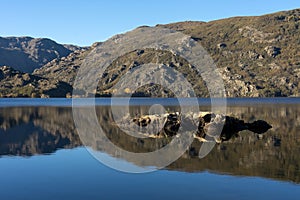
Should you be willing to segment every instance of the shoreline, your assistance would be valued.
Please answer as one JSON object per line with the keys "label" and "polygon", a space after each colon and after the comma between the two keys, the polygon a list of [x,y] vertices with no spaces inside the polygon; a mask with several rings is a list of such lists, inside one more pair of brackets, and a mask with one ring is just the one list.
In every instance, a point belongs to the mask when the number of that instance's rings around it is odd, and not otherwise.
{"label": "shoreline", "polygon": [[[55,106],[72,107],[73,105],[80,106],[120,106],[128,105],[128,101],[130,106],[150,106],[154,104],[158,104],[166,106],[197,106],[193,104],[195,102],[195,98],[180,98],[181,102],[180,105],[177,98],[143,98],[139,97],[129,98],[123,98],[119,97],[114,99],[114,103],[111,102],[112,98],[52,98],[0,98],[0,107],[4,107],[31,106]],[[224,102],[226,103],[225,106],[261,106],[270,104],[275,105],[283,104],[294,105],[300,105],[300,97],[265,97],[263,98],[234,98],[218,99],[214,99],[215,105],[219,105],[224,106]],[[198,106],[202,106],[209,107],[211,106],[211,98],[197,98]],[[217,103],[219,99],[220,104]]]}

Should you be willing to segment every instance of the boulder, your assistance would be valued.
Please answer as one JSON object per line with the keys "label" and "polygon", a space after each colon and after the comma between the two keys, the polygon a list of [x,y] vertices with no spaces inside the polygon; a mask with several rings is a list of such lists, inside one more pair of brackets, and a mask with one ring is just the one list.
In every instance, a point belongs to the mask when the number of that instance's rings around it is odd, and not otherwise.
{"label": "boulder", "polygon": [[220,49],[226,48],[227,46],[227,44],[225,43],[221,43],[217,44],[217,47]]}
{"label": "boulder", "polygon": [[273,46],[268,46],[263,49],[266,51],[269,56],[274,58],[281,53],[281,49],[277,47]]}

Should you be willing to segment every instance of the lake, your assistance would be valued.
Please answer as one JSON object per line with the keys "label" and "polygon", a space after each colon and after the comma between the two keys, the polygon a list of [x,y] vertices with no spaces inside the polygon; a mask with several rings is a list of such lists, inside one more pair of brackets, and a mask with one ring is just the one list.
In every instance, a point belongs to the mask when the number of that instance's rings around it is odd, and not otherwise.
{"label": "lake", "polygon": [[[257,120],[264,120],[273,127],[263,134],[257,134],[250,131],[241,131],[238,135],[228,140],[215,145],[208,155],[200,159],[198,153],[202,143],[194,140],[180,158],[163,168],[149,173],[128,173],[115,170],[98,161],[92,153],[98,153],[104,158],[113,160],[121,165],[135,167],[141,167],[141,163],[122,159],[105,148],[108,141],[91,140],[86,147],[74,124],[71,99],[0,99],[0,199],[122,199],[257,199],[298,199],[300,195],[300,98],[290,98],[246,99],[228,99],[227,106],[227,115],[249,122]],[[121,131],[114,122],[110,105],[110,99],[97,99],[95,109],[98,121],[110,141],[115,145],[130,152],[151,152],[163,147],[169,142],[170,138],[154,139],[147,139],[134,138]],[[174,99],[131,99],[129,109],[130,114],[147,114],[152,104],[162,104],[167,111],[179,111],[178,101]],[[210,111],[210,99],[198,99],[200,111]],[[189,99],[183,101],[189,106]],[[120,106],[127,101],[119,101]]]}

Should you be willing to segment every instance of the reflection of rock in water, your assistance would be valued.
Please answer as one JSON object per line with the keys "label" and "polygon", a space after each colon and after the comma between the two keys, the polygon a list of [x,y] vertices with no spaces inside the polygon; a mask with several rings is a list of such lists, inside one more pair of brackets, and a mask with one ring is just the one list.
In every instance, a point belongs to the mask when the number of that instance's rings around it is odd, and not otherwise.
{"label": "reflection of rock in water", "polygon": [[[299,152],[300,142],[300,107],[293,105],[281,105],[272,106],[264,105],[264,107],[254,106],[242,106],[228,107],[228,113],[234,113],[230,116],[234,116],[238,119],[242,119],[246,122],[252,122],[262,119],[271,124],[273,128],[264,134],[251,134],[251,132],[246,130],[239,132],[240,137],[236,137],[232,136],[230,139],[219,144],[203,159],[199,159],[198,154],[202,143],[196,140],[192,144],[187,152],[179,159],[166,168],[169,170],[177,170],[188,172],[195,172],[207,170],[222,173],[229,173],[235,175],[252,176],[256,176],[287,180],[300,183],[300,156]],[[27,107],[25,108],[0,108],[0,155],[14,155],[27,156],[35,154],[41,154],[54,152],[61,148],[74,148],[82,144],[74,126],[71,108],[53,107]],[[121,131],[114,122],[110,107],[96,107],[99,122],[109,139],[103,141],[93,140],[90,145],[94,150],[101,150],[108,140],[123,149],[133,152],[150,152],[160,148],[169,143],[171,138],[134,138]],[[137,112],[146,115],[150,106],[137,106],[131,108],[132,120]],[[171,107],[170,112],[178,111],[178,107]]]}
{"label": "reflection of rock in water", "polygon": [[[227,141],[234,136],[237,137],[239,132],[245,130],[249,130],[255,133],[260,134],[264,133],[272,127],[265,121],[261,120],[257,120],[251,123],[245,123],[244,121],[234,117],[211,113],[203,112],[205,113],[199,113],[197,118],[198,124],[198,129],[195,133],[195,138],[196,138],[203,142],[207,141],[207,139],[214,140],[218,143],[222,141]],[[157,121],[164,121],[163,129],[155,134],[159,137],[164,135],[167,137],[176,135],[180,127],[181,117],[186,117],[181,115],[177,112],[174,113],[172,113],[161,115],[148,115],[135,118],[132,121],[139,126],[144,127],[153,125]],[[188,114],[192,116],[195,116],[195,114]]]}

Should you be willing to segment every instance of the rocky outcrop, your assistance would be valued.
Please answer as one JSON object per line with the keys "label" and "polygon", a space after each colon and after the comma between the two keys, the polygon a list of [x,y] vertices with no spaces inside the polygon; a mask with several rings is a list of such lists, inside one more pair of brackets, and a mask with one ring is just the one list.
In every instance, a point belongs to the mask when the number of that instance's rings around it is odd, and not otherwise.
{"label": "rocky outcrop", "polygon": [[0,68],[0,97],[29,97],[38,98],[43,97],[41,98],[56,97],[65,97],[72,92],[72,87],[68,84],[64,82],[57,80],[50,80],[26,73],[21,72],[14,69],[10,67],[4,66]]}
{"label": "rocky outcrop", "polygon": [[[265,121],[261,120],[257,120],[253,122],[249,123],[245,123],[244,121],[237,118],[220,114],[208,113],[207,112],[201,113],[201,112],[195,115],[199,116],[197,120],[198,122],[198,129],[194,137],[198,139],[203,142],[210,140],[215,140],[216,142],[229,141],[232,137],[236,137],[240,131],[248,130],[258,134],[262,134],[269,130],[272,126]],[[182,118],[187,121],[186,116],[182,116],[180,113],[176,112],[177,113],[171,113],[160,115],[150,115],[142,116],[137,118],[133,118],[132,122],[140,127],[155,126],[160,125],[163,120],[162,126],[163,128],[153,136],[160,137],[164,136],[169,137],[176,135],[181,125]],[[195,116],[194,112],[187,115]],[[129,124],[126,126],[131,126],[134,124]],[[130,131],[130,128],[126,129]]]}
{"label": "rocky outcrop", "polygon": [[34,71],[33,74],[34,75],[50,79],[54,79],[62,81],[72,85],[75,79],[77,71],[84,59],[88,54],[90,52],[90,48],[83,48],[74,51],[67,56],[63,57],[60,59],[57,58],[48,63],[42,67]]}

